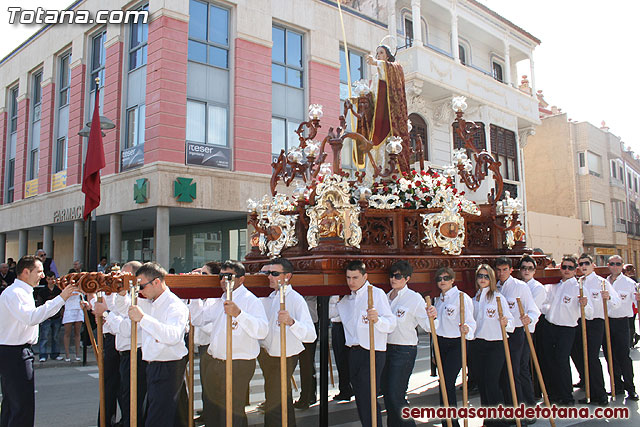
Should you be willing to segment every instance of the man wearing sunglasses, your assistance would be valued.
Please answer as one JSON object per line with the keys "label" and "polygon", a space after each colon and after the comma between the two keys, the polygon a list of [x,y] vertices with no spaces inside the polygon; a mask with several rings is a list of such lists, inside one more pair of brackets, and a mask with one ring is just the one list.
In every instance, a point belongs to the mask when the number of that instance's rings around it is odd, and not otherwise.
{"label": "man wearing sunglasses", "polygon": [[141,305],[128,307],[128,316],[131,321],[139,322],[142,333],[142,357],[147,363],[147,402],[146,425],[159,426],[167,426],[180,425],[187,413],[187,398],[185,380],[187,350],[184,339],[189,317],[189,311],[186,305],[174,294],[170,291],[165,282],[166,271],[157,263],[150,262],[143,264],[137,271],[135,276],[141,280],[140,294],[152,303],[146,313]]}
{"label": "man wearing sunglasses", "polygon": [[[584,294],[590,301],[593,307],[593,314],[586,316],[587,351],[590,383],[590,404],[608,405],[608,399],[604,384],[604,379],[599,354],[604,338],[604,316],[603,301],[607,301],[609,311],[613,310],[620,305],[620,298],[609,282],[595,273],[595,265],[590,254],[583,253],[579,258],[578,263],[582,276]],[[584,384],[584,369],[582,335],[581,331],[577,331],[572,352],[572,358],[580,375],[579,386]],[[587,403],[586,398],[579,400],[580,403]],[[606,289],[603,290],[603,283]]]}
{"label": "man wearing sunglasses", "polygon": [[575,335],[580,332],[577,326],[581,315],[580,305],[584,306],[586,315],[591,316],[593,312],[593,307],[590,301],[586,296],[580,299],[579,294],[579,287],[575,278],[577,266],[577,259],[572,256],[563,256],[560,269],[562,279],[558,284],[547,285],[547,295],[541,309],[544,318],[538,326],[544,325],[543,329],[544,333],[543,338],[539,340],[541,371],[551,402],[564,406],[574,406],[570,359]]}
{"label": "man wearing sunglasses", "polygon": [[[532,334],[535,330],[535,326],[540,315],[540,311],[527,284],[511,275],[513,271],[511,258],[501,257],[496,260],[496,274],[498,281],[497,285],[499,292],[503,294],[514,319],[514,332],[509,335],[509,347],[513,370],[513,374],[518,401],[530,405],[534,404],[533,388],[531,374],[528,368],[529,362],[529,349],[525,339],[524,327],[528,327]],[[506,367],[502,371],[501,380],[502,388],[506,402],[511,405],[512,401]],[[521,301],[525,314],[521,316],[517,302],[518,297]]]}
{"label": "man wearing sunglasses", "polygon": [[[371,412],[369,351],[370,347],[369,330],[369,321],[374,324],[375,365],[376,385],[379,391],[382,371],[385,364],[388,334],[396,328],[396,319],[391,311],[387,296],[383,290],[369,283],[364,262],[357,259],[348,263],[346,269],[346,282],[352,294],[339,301],[337,308],[344,327],[346,343],[349,348],[349,362],[350,378],[356,401],[359,417],[363,426],[372,426]],[[373,308],[368,309],[368,287],[372,287],[373,301]],[[380,408],[377,404],[377,425],[382,426]]]}
{"label": "man wearing sunglasses", "polygon": [[[284,323],[286,327],[286,349],[287,369],[286,378],[289,379],[293,373],[300,354],[304,349],[304,343],[313,342],[316,338],[316,331],[305,299],[289,285],[284,289],[285,301],[285,310],[280,310],[280,285],[288,284],[292,276],[293,266],[289,260],[282,258],[277,258],[270,261],[270,268],[268,272],[269,286],[273,291],[267,298],[261,298],[268,321],[268,332],[266,337],[261,343],[261,349],[259,357],[265,380],[265,394],[266,398],[264,420],[265,427],[273,427],[282,425],[281,413],[280,376],[280,325]],[[291,392],[291,382],[287,380],[287,395],[288,425],[294,427],[296,424]]]}
{"label": "man wearing sunglasses", "polygon": [[[614,255],[609,258],[608,263],[610,274],[607,279],[611,284],[620,297],[621,303],[618,307],[609,312],[610,322],[611,344],[616,395],[624,395],[624,390],[628,393],[627,398],[636,401],[640,398],[635,390],[633,378],[633,366],[629,354],[629,339],[630,335],[629,324],[629,318],[633,318],[633,306],[636,301],[636,283],[622,273],[624,264],[622,258],[618,255]],[[603,354],[608,355],[607,350]],[[608,364],[612,362],[607,359]]]}
{"label": "man wearing sunglasses", "polygon": [[[212,304],[197,313],[191,312],[193,326],[200,326],[211,323],[212,329],[208,351],[213,359],[207,369],[205,381],[203,384],[205,404],[205,426],[220,426],[225,424],[226,416],[226,355],[227,315],[232,316],[232,365],[233,369],[232,386],[233,426],[246,426],[248,422],[244,409],[250,380],[253,376],[260,348],[259,341],[265,338],[268,332],[268,324],[263,305],[259,299],[244,286],[245,274],[246,270],[243,264],[237,261],[227,260],[220,265],[219,280],[223,293],[221,298],[214,299]],[[233,285],[232,299],[227,301],[226,292],[227,282]]]}

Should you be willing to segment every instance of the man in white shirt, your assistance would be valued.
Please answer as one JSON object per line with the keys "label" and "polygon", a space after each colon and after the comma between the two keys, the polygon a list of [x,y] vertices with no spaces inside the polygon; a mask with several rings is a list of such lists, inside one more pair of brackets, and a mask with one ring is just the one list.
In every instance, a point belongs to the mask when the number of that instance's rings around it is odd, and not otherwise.
{"label": "man in white shirt", "polygon": [[268,333],[266,337],[261,343],[262,348],[259,357],[265,380],[265,395],[266,399],[264,418],[265,427],[274,427],[282,425],[280,383],[280,357],[281,353],[280,326],[283,322],[286,326],[287,396],[288,426],[296,427],[295,414],[291,393],[291,383],[289,379],[293,373],[300,354],[304,349],[304,343],[314,342],[316,338],[315,328],[305,299],[290,286],[286,286],[285,293],[285,310],[280,310],[280,296],[279,285],[287,283],[292,278],[293,268],[291,262],[283,258],[277,258],[270,261],[269,278],[269,287],[274,290],[267,298],[261,298],[268,321]]}
{"label": "man in white shirt", "polygon": [[[534,406],[533,385],[530,371],[528,367],[530,354],[523,327],[528,327],[530,332],[534,332],[536,324],[540,315],[540,311],[534,300],[528,285],[522,281],[511,276],[513,271],[511,258],[501,257],[496,260],[496,273],[498,281],[497,287],[499,291],[506,299],[514,320],[515,331],[509,335],[509,347],[518,402]],[[506,366],[502,372],[501,381],[506,403],[511,404],[512,396],[510,390]],[[525,314],[521,317],[517,301],[520,298]]]}
{"label": "man in white shirt", "polygon": [[[586,326],[588,360],[590,384],[590,404],[607,405],[608,399],[605,388],[602,367],[599,357],[600,349],[604,340],[604,316],[603,301],[607,302],[609,312],[620,305],[620,298],[609,282],[595,273],[595,265],[592,258],[589,254],[583,253],[578,260],[580,269],[583,275],[579,280],[583,281],[584,294],[590,301],[593,307],[593,316],[587,316]],[[572,358],[582,381],[584,377],[584,371],[582,332],[577,330],[572,353]],[[586,398],[579,399],[579,403],[587,403]]]}
{"label": "man in white shirt", "polygon": [[[385,364],[387,337],[396,328],[396,319],[391,311],[387,296],[384,291],[370,284],[367,279],[366,267],[363,262],[358,260],[348,263],[346,269],[346,282],[352,294],[344,298],[338,303],[338,309],[344,328],[346,344],[349,348],[349,364],[351,384],[355,395],[359,417],[363,426],[372,426],[370,393],[371,387],[370,376],[369,351],[370,347],[369,332],[369,321],[374,323],[375,364],[376,386],[379,392],[381,375]],[[368,287],[373,289],[373,308],[368,309]],[[379,405],[377,405],[377,425],[382,425]]]}
{"label": "man in white shirt", "polygon": [[129,319],[139,323],[142,331],[142,357],[147,363],[147,408],[145,426],[150,427],[166,426],[168,427],[186,425],[187,411],[187,398],[185,378],[187,349],[184,338],[189,316],[188,308],[167,286],[164,279],[167,273],[159,264],[149,262],[142,265],[136,272],[136,277],[141,279],[140,294],[151,302],[149,312],[144,312],[142,305],[130,306],[128,310]]}
{"label": "man in white shirt", "polygon": [[[622,273],[624,263],[620,255],[614,255],[609,258],[608,263],[610,274],[607,279],[611,284],[620,297],[621,303],[617,308],[609,311],[611,344],[616,395],[624,395],[625,389],[628,394],[628,399],[638,401],[639,397],[635,389],[633,378],[633,366],[629,354],[629,339],[630,335],[629,324],[629,318],[633,318],[633,308],[636,298],[636,283]],[[608,357],[605,340],[604,354]]]}
{"label": "man in white shirt", "polygon": [[59,311],[70,296],[79,291],[78,285],[67,286],[59,295],[36,308],[33,296],[33,290],[44,276],[44,269],[41,261],[33,256],[24,256],[18,262],[16,268],[17,277],[12,285],[8,286],[0,296],[0,317],[4,326],[0,329],[0,380],[2,392],[2,409],[0,415],[0,427],[33,426],[35,416],[34,357],[30,347],[38,341],[39,324]]}
{"label": "man in white shirt", "polygon": [[575,277],[578,264],[574,256],[566,256],[562,258],[560,269],[562,279],[558,284],[548,285],[547,297],[543,303],[541,309],[544,316],[544,339],[539,340],[540,358],[541,369],[550,400],[554,403],[564,406],[571,406],[575,404],[571,379],[571,370],[569,358],[573,345],[575,334],[581,332],[577,326],[581,316],[581,305],[585,307],[585,315],[592,315],[593,308],[589,300],[586,296],[580,299],[579,294],[579,287]]}
{"label": "man in white shirt", "polygon": [[[213,359],[207,369],[206,378],[203,388],[207,388],[205,405],[206,427],[224,426],[226,418],[226,360],[227,314],[232,316],[232,363],[233,367],[232,388],[233,427],[246,427],[248,423],[244,408],[250,381],[255,371],[256,359],[259,353],[259,340],[266,338],[268,331],[268,324],[263,305],[258,298],[243,285],[246,271],[242,263],[229,260],[221,264],[219,273],[220,285],[223,290],[222,298],[214,299],[213,304],[195,314],[192,310],[192,325],[201,326],[211,322],[212,330],[208,352]],[[227,281],[233,281],[234,287],[231,301],[228,301],[225,293]]]}

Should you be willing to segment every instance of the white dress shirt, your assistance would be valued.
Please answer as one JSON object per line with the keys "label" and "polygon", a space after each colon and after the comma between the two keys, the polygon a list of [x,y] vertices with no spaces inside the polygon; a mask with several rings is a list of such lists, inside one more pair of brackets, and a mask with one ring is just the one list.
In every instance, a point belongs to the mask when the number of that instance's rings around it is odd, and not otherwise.
{"label": "white dress shirt", "polygon": [[[232,299],[242,312],[236,317],[232,318],[232,359],[237,360],[251,360],[257,357],[260,349],[259,342],[267,336],[268,330],[268,322],[263,305],[257,297],[242,285],[233,290]],[[201,326],[211,322],[212,328],[208,352],[211,356],[220,360],[226,360],[226,332],[227,316],[224,311],[224,302],[227,298],[224,292],[222,298],[211,299],[213,303],[198,313],[192,312],[192,323],[196,326]]]}
{"label": "white dress shirt", "polygon": [[33,293],[33,287],[19,279],[16,278],[13,284],[6,288],[0,295],[0,322],[2,326],[0,329],[0,345],[16,345],[35,344],[38,340],[39,329],[38,325],[45,320],[54,315],[61,309],[65,302],[61,296],[59,295],[36,308]]}
{"label": "white dress shirt", "polygon": [[395,345],[405,345],[416,346],[418,343],[418,337],[416,328],[419,324],[426,332],[430,332],[429,322],[426,311],[426,303],[420,294],[412,290],[407,286],[404,287],[398,291],[396,296],[392,301],[390,298],[392,291],[387,294],[392,314],[395,316],[397,324],[394,330],[388,336],[387,343]]}
{"label": "white dress shirt", "polygon": [[[287,286],[285,292],[285,308],[289,313],[290,317],[294,320],[294,324],[290,326],[286,325],[286,358],[301,353],[304,349],[303,343],[310,343],[316,340],[316,333],[314,324],[312,320],[306,300],[290,286]],[[267,297],[260,299],[263,304],[268,321],[268,332],[266,337],[260,344],[272,358],[281,356],[280,349],[280,324],[278,321],[278,313],[280,309],[280,291],[274,291]]]}
{"label": "white dress shirt", "polygon": [[473,312],[476,324],[475,338],[490,341],[497,341],[502,340],[502,334],[499,319],[499,313],[497,307],[497,301],[496,297],[499,295],[503,313],[503,316],[507,318],[508,322],[505,328],[507,332],[511,333],[515,329],[513,316],[508,306],[507,300],[503,295],[498,292],[494,292],[494,294],[490,301],[486,298],[489,288],[488,286],[481,289],[479,300],[477,295],[473,298],[474,310]]}
{"label": "white dress shirt", "polygon": [[[212,330],[212,326],[211,322],[201,326],[194,326],[194,346],[201,346],[210,344],[210,339]],[[187,302],[189,309],[193,317],[193,313],[199,310],[203,310],[208,307],[214,304],[213,298],[208,298],[206,299],[192,299]]]}
{"label": "white dress shirt", "polygon": [[396,317],[392,314],[388,300],[383,290],[372,285],[367,281],[361,288],[345,297],[339,302],[337,307],[344,326],[346,346],[350,347],[359,346],[365,349],[369,350],[370,346],[369,333],[369,322],[367,317],[368,301],[368,287],[371,286],[373,291],[373,307],[378,311],[378,320],[374,325],[374,343],[376,351],[386,351],[386,347],[388,334],[392,332],[396,326]]}
{"label": "white dress shirt", "polygon": [[535,330],[535,326],[540,315],[540,311],[534,300],[528,285],[524,282],[511,276],[501,285],[498,283],[498,290],[507,300],[508,306],[514,320],[514,326],[517,328],[523,326],[520,316],[519,307],[517,303],[517,298],[520,298],[524,312],[531,320],[529,326],[529,330],[532,334]]}
{"label": "white dress shirt", "polygon": [[609,293],[610,298],[607,303],[609,312],[610,312],[619,306],[621,302],[618,294],[611,285],[608,280],[599,276],[594,272],[583,278],[583,287],[584,295],[588,297],[591,301],[593,306],[593,312],[592,316],[587,316],[587,320],[600,319],[604,319],[604,314],[603,301],[601,297],[602,288],[602,284],[604,281],[605,288]]}
{"label": "white dress shirt", "polygon": [[[576,278],[572,278],[553,285],[547,285],[547,296],[541,310],[548,322],[554,325],[568,327],[576,327],[581,316],[580,304],[578,300],[579,296],[579,286]],[[591,300],[587,298],[587,303],[584,309],[586,318],[593,315],[593,306]]]}
{"label": "white dress shirt", "polygon": [[341,319],[338,310],[337,306],[339,301],[340,301],[340,297],[336,295],[330,297],[329,302],[329,317],[332,323],[341,323]]}
{"label": "white dress shirt", "polygon": [[436,334],[441,337],[450,338],[458,338],[461,336],[460,329],[460,296],[461,292],[464,296],[465,324],[469,327],[469,331],[466,335],[466,340],[473,340],[476,328],[476,322],[474,316],[474,305],[471,297],[461,291],[454,285],[450,290],[436,299],[435,306],[437,310],[437,317],[435,320]]}
{"label": "white dress shirt", "polygon": [[[634,317],[633,310],[633,306],[636,305],[635,293],[637,292],[636,283],[630,278],[621,273],[613,282],[612,285],[616,292],[617,292],[620,299],[620,305],[615,308],[609,309],[608,313],[610,318],[627,318]],[[607,278],[611,283],[611,275]]]}
{"label": "white dress shirt", "polygon": [[145,312],[142,304],[138,304],[145,314],[139,323],[142,330],[142,355],[144,361],[172,361],[179,360],[188,353],[184,340],[189,315],[189,311],[186,305],[174,294],[168,288],[150,304],[150,310]]}
{"label": "white dress shirt", "polygon": [[[131,348],[131,322],[128,316],[128,308],[130,304],[130,300],[129,296],[124,297],[117,295],[111,304],[107,302],[110,311],[106,318],[104,326],[105,330],[109,329],[115,336],[115,346],[117,351],[129,351]],[[141,297],[138,301],[138,305],[144,313],[150,313],[152,308],[151,302]],[[142,347],[142,330],[139,322],[137,325],[137,348]]]}
{"label": "white dress shirt", "polygon": [[526,282],[532,295],[535,302],[539,310],[541,309],[542,305],[546,299],[546,290],[545,286],[538,281],[533,278]]}

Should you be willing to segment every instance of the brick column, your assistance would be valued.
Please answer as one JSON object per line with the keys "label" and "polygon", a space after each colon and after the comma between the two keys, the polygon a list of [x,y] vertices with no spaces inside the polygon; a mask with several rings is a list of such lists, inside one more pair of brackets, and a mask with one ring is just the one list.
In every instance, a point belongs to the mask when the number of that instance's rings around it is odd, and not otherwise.
{"label": "brick column", "polygon": [[53,134],[55,114],[55,83],[50,83],[42,87],[40,143],[40,159],[38,175],[38,194],[43,194],[50,191],[51,186],[51,176],[52,166],[55,161],[53,154]]}
{"label": "brick column", "polygon": [[272,102],[271,63],[271,49],[262,45],[236,38],[234,92],[235,96],[234,127],[234,170],[271,174],[271,124]]}
{"label": "brick column", "polygon": [[29,108],[30,100],[23,96],[21,100],[19,97],[18,108],[17,137],[16,146],[15,171],[14,190],[14,201],[23,199],[24,195],[24,185],[26,173],[28,142]]}
{"label": "brick column", "polygon": [[145,164],[160,161],[167,161],[184,164],[185,153],[186,123],[187,61],[188,29],[188,22],[182,21],[165,16],[161,16],[149,24],[148,45],[147,78],[145,135],[144,149],[145,153]]}
{"label": "brick column", "polygon": [[0,107],[0,205],[4,204],[5,176],[6,155],[7,137],[7,117],[8,115],[6,111],[3,107]]}
{"label": "brick column", "polygon": [[103,138],[106,166],[101,172],[102,176],[119,172],[120,135],[122,96],[123,46],[123,42],[118,42],[106,48],[106,61],[105,76],[106,84],[103,90],[104,101],[103,110],[103,115],[115,122],[116,128],[105,131],[106,136]]}
{"label": "brick column", "polygon": [[[340,100],[340,79],[339,68],[335,68],[315,61],[309,61],[309,104],[323,104],[323,117],[320,122],[322,126],[319,130],[316,140],[321,141],[326,135],[330,127],[335,128],[339,126],[339,122],[338,118],[342,114]],[[329,154],[325,162],[331,162],[333,158],[332,151],[328,143],[324,150]]]}
{"label": "brick column", "polygon": [[85,119],[84,114],[86,67],[84,64],[78,64],[70,70],[71,74],[70,93],[69,119],[68,136],[67,171],[67,186],[81,183],[82,179],[82,159],[83,151],[82,146],[83,142],[81,137],[77,134],[84,126]]}

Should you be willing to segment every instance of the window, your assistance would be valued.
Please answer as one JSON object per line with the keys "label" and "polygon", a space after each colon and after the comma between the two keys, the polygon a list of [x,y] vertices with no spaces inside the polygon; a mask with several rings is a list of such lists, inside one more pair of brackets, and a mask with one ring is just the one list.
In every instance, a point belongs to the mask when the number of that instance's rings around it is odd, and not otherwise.
{"label": "window", "polygon": [[585,158],[585,154],[584,152],[580,152],[579,154],[578,152],[579,163],[579,167],[582,168],[586,166]]}
{"label": "window", "polygon": [[597,226],[606,226],[605,217],[605,205],[602,203],[594,201],[589,201],[590,213],[590,225]]}
{"label": "window", "polygon": [[69,91],[71,78],[70,71],[70,67],[71,53],[63,55],[60,59],[59,76],[59,93],[58,98],[59,106],[61,107],[69,103]]}
{"label": "window", "polygon": [[145,137],[145,115],[146,107],[143,103],[142,105],[131,108],[127,110],[126,120],[127,132],[125,145],[127,149],[144,143]]}
{"label": "window", "polygon": [[517,165],[517,145],[514,132],[494,125],[490,125],[491,148],[493,157],[501,163],[500,168],[501,173],[504,179],[518,181],[519,177]]}
{"label": "window", "polygon": [[[485,127],[482,122],[474,122],[480,127],[473,135],[473,143],[476,148],[481,151],[486,149],[486,144]],[[461,149],[465,147],[464,142],[457,134],[457,123],[453,122],[454,146],[455,149]]]}
{"label": "window", "polygon": [[296,145],[298,141],[298,137],[295,131],[299,126],[301,122],[297,122],[293,120],[284,118],[272,117],[272,152],[274,156],[278,156],[283,148],[287,153],[288,150]]}
{"label": "window", "polygon": [[628,185],[629,189],[632,189],[633,183],[632,177],[630,172],[628,172],[627,175],[628,181]]}
{"label": "window", "polygon": [[28,168],[27,179],[30,180],[37,178],[39,169],[39,155],[40,133],[41,105],[41,94],[42,72],[40,71],[33,75],[32,82],[32,104],[30,145],[30,149],[28,161]]}
{"label": "window", "polygon": [[[147,63],[147,53],[148,31],[148,23],[138,19],[138,22],[131,22],[131,32],[129,52],[129,71],[133,70]],[[148,11],[148,5],[145,5],[138,10]]]}
{"label": "window", "polygon": [[229,11],[221,7],[208,3],[195,0],[190,0],[189,36],[188,47],[188,60],[198,62],[222,68],[228,68],[229,35]]}
{"label": "window", "polygon": [[[412,164],[420,160],[420,156],[419,152],[421,149],[424,160],[428,160],[428,126],[422,117],[415,113],[408,115],[412,125],[412,129],[410,133],[412,152],[410,155],[410,163]],[[418,145],[418,137],[422,140],[422,146]]]}
{"label": "window", "polygon": [[601,160],[601,156],[589,151],[587,153],[587,162],[589,170],[589,174],[599,177],[601,176],[602,172]]}
{"label": "window", "polygon": [[465,65],[467,64],[466,53],[465,47],[463,45],[459,44],[458,47],[459,53],[459,57],[461,64]]}
{"label": "window", "polygon": [[60,137],[56,142],[56,151],[55,172],[59,172],[67,168],[67,137]]}
{"label": "window", "polygon": [[638,190],[638,179],[637,175],[634,179],[634,190],[637,194]]}
{"label": "window", "polygon": [[[349,60],[351,83],[360,80],[364,78],[364,56],[349,49]],[[341,109],[344,101],[349,97],[349,82],[347,72],[346,56],[343,48],[341,46],[340,51],[340,91]],[[343,144],[341,156],[342,167],[346,169],[355,169],[356,165],[354,164],[352,155],[353,143],[352,139],[345,139]],[[352,115],[349,111],[346,119],[347,129],[352,131]]]}
{"label": "window", "polygon": [[413,31],[413,23],[412,19],[407,18],[406,17],[404,21],[405,25],[405,46],[407,47],[411,47],[413,43],[414,34]]}
{"label": "window", "polygon": [[302,45],[302,34],[283,28],[276,26],[272,26],[272,33],[273,44],[272,51],[272,82],[279,83],[299,88],[303,88],[303,68]]}
{"label": "window", "polygon": [[205,144],[223,145],[227,146],[227,108],[200,101],[187,100],[187,133],[186,138],[188,141]]}
{"label": "window", "polygon": [[5,180],[6,184],[5,203],[10,203],[14,201],[15,158],[16,154],[17,127],[18,111],[18,86],[17,86],[9,90],[9,108],[9,125],[8,146],[6,152],[7,159]]}
{"label": "window", "polygon": [[493,78],[501,82],[503,82],[503,70],[502,65],[494,61],[493,63],[492,61],[492,68]]}
{"label": "window", "polygon": [[92,45],[91,62],[90,75],[91,93],[96,90],[95,78],[100,78],[100,88],[104,87],[105,67],[105,49],[104,44],[106,40],[106,31],[103,31],[92,38]]}
{"label": "window", "polygon": [[611,177],[615,179],[617,179],[617,175],[616,170],[617,172],[616,162],[613,160],[611,160]]}
{"label": "window", "polygon": [[58,102],[56,140],[54,150],[55,161],[54,168],[54,173],[65,170],[67,166],[67,150],[69,114],[70,87],[71,77],[70,67],[71,59],[71,53],[65,53],[59,57],[58,79]]}

